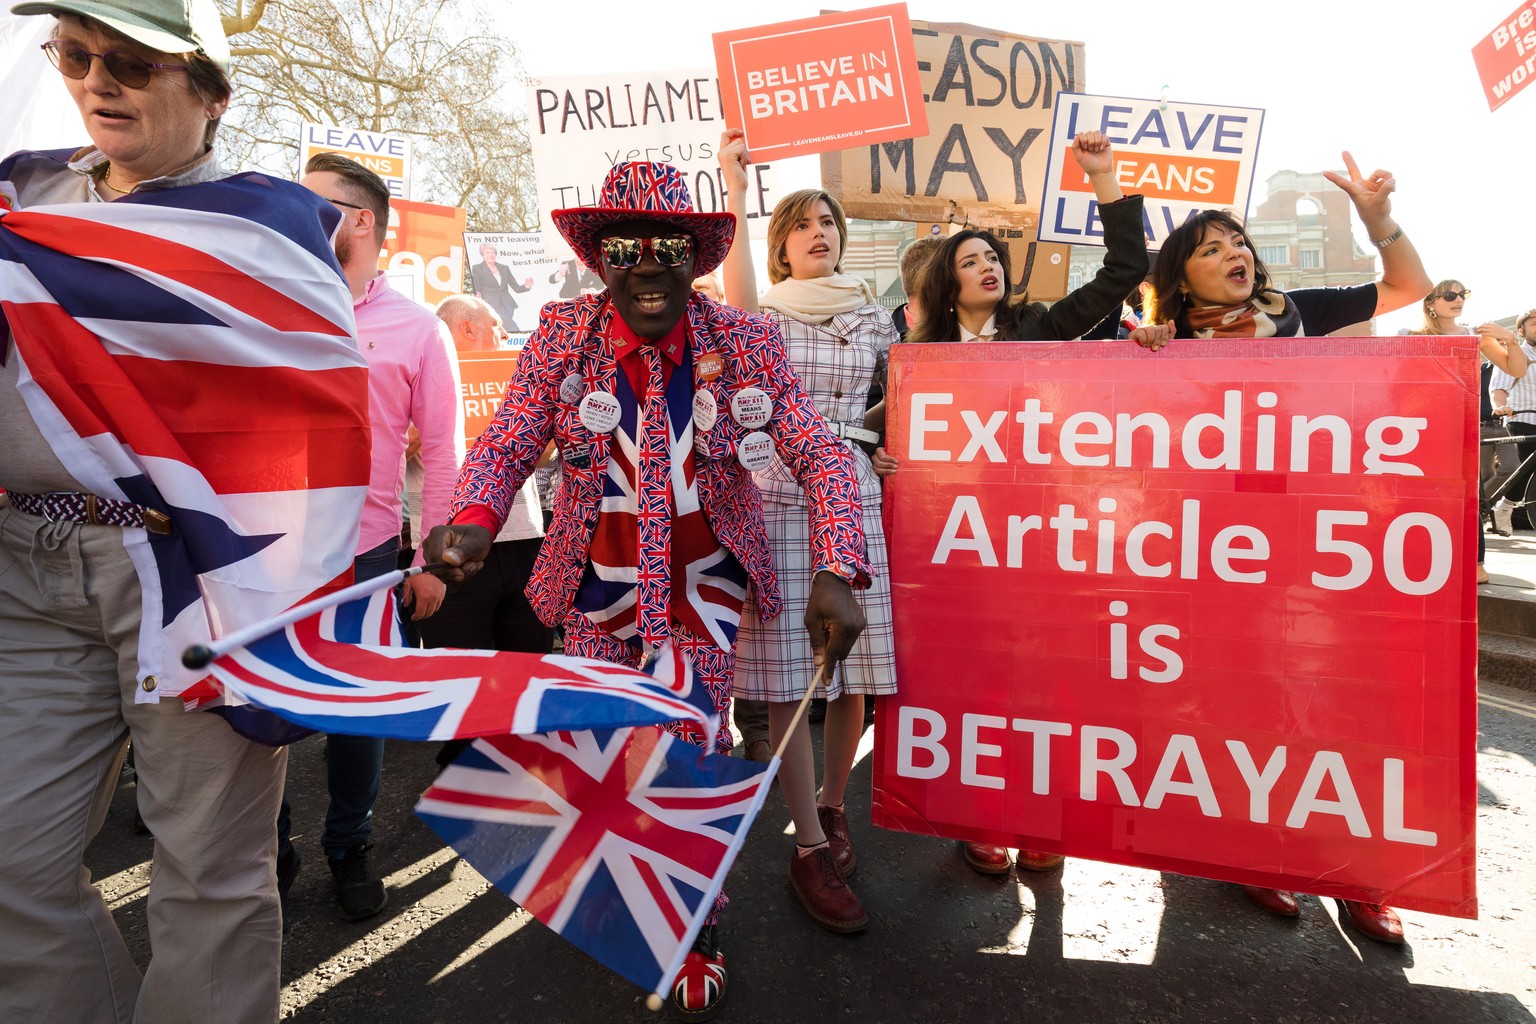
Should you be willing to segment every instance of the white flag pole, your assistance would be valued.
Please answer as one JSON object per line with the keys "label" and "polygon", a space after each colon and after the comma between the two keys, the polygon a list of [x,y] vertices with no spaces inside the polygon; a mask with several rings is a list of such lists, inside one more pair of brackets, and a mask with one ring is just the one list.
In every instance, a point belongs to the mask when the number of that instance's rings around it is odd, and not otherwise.
{"label": "white flag pole", "polygon": [[407,578],[450,566],[446,563],[439,562],[407,569],[390,572],[296,606],[271,618],[236,631],[207,645],[195,645],[187,648],[182,655],[182,664],[191,669],[203,669],[216,659],[248,645],[316,613],[397,585]]}

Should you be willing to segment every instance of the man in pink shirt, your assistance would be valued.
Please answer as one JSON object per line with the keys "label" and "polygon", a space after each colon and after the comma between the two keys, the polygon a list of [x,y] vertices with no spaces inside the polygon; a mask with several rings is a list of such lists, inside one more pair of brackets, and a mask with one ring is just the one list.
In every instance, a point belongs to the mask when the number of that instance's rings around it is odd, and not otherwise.
{"label": "man in pink shirt", "polygon": [[[447,520],[449,502],[465,452],[460,382],[452,340],[444,324],[431,312],[392,288],[377,267],[389,220],[389,190],[381,178],[353,160],[334,154],[319,154],[308,162],[301,184],[337,207],[344,217],[335,237],[335,251],[353,295],[359,345],[368,362],[372,451],[370,485],[364,506],[354,573],[358,582],[395,570],[399,546],[405,453],[409,426],[419,431],[424,520],[435,523]],[[388,902],[382,881],[372,878],[366,865],[372,830],[371,814],[381,781],[384,741],[378,738],[329,735],[326,758],[330,801],[321,842],[335,880],[341,912],[352,921],[377,914]],[[415,621],[431,616],[442,604],[445,584],[425,573],[406,580],[400,603]],[[286,803],[280,823],[279,884],[290,883],[298,862],[287,839]]]}

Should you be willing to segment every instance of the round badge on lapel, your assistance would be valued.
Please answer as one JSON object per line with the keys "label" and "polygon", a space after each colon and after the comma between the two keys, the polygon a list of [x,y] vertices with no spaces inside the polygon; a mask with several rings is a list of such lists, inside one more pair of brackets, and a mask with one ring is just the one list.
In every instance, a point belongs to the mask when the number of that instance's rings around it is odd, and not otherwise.
{"label": "round badge on lapel", "polygon": [[619,422],[621,415],[621,407],[615,395],[605,391],[593,391],[582,398],[579,408],[579,419],[586,428],[597,434],[609,433]]}
{"label": "round badge on lapel", "polygon": [[713,381],[720,377],[724,370],[724,359],[719,353],[703,353],[698,358],[696,365],[698,376],[705,381]]}
{"label": "round badge on lapel", "polygon": [[731,411],[733,419],[742,426],[750,430],[757,430],[767,425],[772,417],[772,401],[766,392],[757,388],[746,388],[737,392],[731,399]]}
{"label": "round badge on lapel", "polygon": [[559,390],[559,397],[562,403],[569,405],[574,405],[580,400],[582,393],[583,380],[580,373],[573,372],[562,380]]}
{"label": "round badge on lapel", "polygon": [[708,390],[701,389],[695,392],[692,405],[693,419],[696,430],[702,433],[710,430],[716,423],[718,416],[717,404],[713,396]]}
{"label": "round badge on lapel", "polygon": [[738,444],[737,457],[741,465],[751,472],[758,472],[766,468],[772,463],[775,449],[774,440],[767,434],[757,430],[744,436]]}

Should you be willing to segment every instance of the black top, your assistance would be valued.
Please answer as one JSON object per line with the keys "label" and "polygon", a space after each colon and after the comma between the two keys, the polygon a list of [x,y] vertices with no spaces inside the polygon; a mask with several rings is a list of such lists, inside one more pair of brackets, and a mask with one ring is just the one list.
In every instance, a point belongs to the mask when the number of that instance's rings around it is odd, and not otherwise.
{"label": "black top", "polygon": [[1304,336],[1322,336],[1352,324],[1368,321],[1374,316],[1378,299],[1377,285],[1373,283],[1357,286],[1296,289],[1285,293],[1296,306],[1301,317]]}
{"label": "black top", "polygon": [[1117,314],[1129,293],[1139,285],[1148,272],[1149,262],[1146,247],[1142,195],[1132,195],[1099,207],[1106,245],[1106,260],[1092,280],[1067,295],[1048,309],[1040,303],[1031,303],[1019,314],[1019,328],[1012,337],[998,337],[999,341],[1071,340],[1082,336],[1111,314]]}

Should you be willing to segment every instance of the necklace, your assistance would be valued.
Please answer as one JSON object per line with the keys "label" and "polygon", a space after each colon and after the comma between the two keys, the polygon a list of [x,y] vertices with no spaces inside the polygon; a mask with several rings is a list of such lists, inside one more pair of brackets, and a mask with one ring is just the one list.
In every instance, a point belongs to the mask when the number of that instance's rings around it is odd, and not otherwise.
{"label": "necklace", "polygon": [[111,168],[109,164],[103,176],[103,181],[106,186],[121,195],[129,195],[134,193],[142,186],[142,182],[129,189],[125,190],[112,183],[111,178]]}

